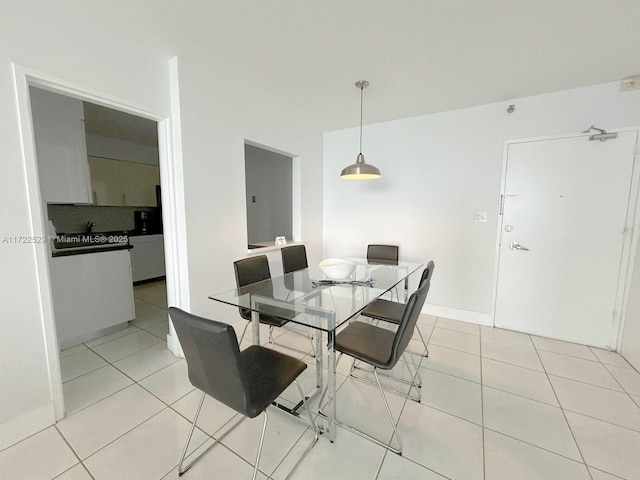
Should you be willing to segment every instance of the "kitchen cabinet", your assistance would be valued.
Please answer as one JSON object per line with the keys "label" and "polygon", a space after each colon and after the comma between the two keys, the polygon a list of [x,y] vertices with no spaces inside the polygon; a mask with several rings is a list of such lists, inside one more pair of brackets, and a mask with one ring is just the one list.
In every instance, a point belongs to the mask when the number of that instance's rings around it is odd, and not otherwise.
{"label": "kitchen cabinet", "polygon": [[157,206],[156,197],[156,185],[160,185],[160,179],[159,168],[157,165],[129,162],[120,162],[120,172],[121,186],[125,205],[138,206]]}
{"label": "kitchen cabinet", "polygon": [[132,247],[131,252],[132,278],[134,282],[165,276],[164,246],[162,233],[153,235],[129,236],[129,242]]}
{"label": "kitchen cabinet", "polygon": [[135,312],[131,271],[131,263],[129,250],[116,250],[50,258],[50,274],[56,329],[60,348],[67,348],[100,336],[102,331],[135,318]]}
{"label": "kitchen cabinet", "polygon": [[85,204],[92,203],[91,189],[84,128],[83,102],[80,100],[32,87],[30,87],[30,96],[37,161],[42,201],[49,203],[76,203]]}
{"label": "kitchen cabinet", "polygon": [[94,203],[97,205],[118,206],[124,205],[124,199],[122,195],[120,184],[120,170],[117,162],[94,157],[88,157],[90,169]]}
{"label": "kitchen cabinet", "polygon": [[156,165],[94,157],[89,157],[89,162],[91,173],[91,181],[94,201],[96,205],[152,207],[156,207],[156,185],[160,185],[160,177],[159,166]]}

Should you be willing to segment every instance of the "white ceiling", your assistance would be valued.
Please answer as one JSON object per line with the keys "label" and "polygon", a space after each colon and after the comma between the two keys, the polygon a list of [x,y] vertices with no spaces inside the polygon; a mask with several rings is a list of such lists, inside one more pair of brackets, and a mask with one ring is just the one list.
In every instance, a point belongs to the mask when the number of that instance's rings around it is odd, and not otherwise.
{"label": "white ceiling", "polygon": [[178,55],[219,66],[221,75],[238,78],[288,104],[304,105],[324,131],[357,125],[359,118],[359,95],[352,83],[363,78],[372,83],[365,91],[365,124],[453,109],[618,80],[640,72],[640,0],[241,0],[112,0],[105,2],[55,0],[38,5],[40,9],[55,9],[57,15],[66,15],[91,24],[95,34],[116,35],[147,51],[168,58]]}

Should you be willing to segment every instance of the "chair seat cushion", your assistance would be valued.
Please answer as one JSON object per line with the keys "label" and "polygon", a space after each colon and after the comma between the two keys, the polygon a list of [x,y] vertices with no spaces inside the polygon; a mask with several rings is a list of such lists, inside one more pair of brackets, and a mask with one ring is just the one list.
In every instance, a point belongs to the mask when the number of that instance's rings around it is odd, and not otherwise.
{"label": "chair seat cushion", "polygon": [[[289,322],[289,319],[296,316],[296,312],[289,310],[268,306],[264,306],[260,308],[266,313],[260,313],[260,323],[277,327],[281,327]],[[247,320],[251,320],[251,309],[241,309],[241,316]]]}
{"label": "chair seat cushion", "polygon": [[250,391],[249,394],[250,400],[247,406],[246,416],[253,418],[258,415],[264,410],[307,368],[307,364],[297,359],[270,349],[254,345],[240,352],[242,362]]}
{"label": "chair seat cushion", "polygon": [[364,322],[353,322],[337,335],[335,339],[335,349],[339,351],[382,369],[391,369],[396,364],[391,362],[392,358],[392,347],[396,332],[378,327]]}
{"label": "chair seat cushion", "polygon": [[402,318],[406,305],[401,303],[391,301],[382,299],[376,299],[365,307],[365,308],[361,313],[361,315],[375,319],[397,324],[399,324]]}

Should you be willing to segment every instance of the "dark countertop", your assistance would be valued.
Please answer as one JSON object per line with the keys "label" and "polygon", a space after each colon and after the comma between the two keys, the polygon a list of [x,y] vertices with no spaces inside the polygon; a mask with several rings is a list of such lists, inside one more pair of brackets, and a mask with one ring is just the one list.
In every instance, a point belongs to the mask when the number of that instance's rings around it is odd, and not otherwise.
{"label": "dark countertop", "polygon": [[125,244],[109,244],[98,246],[92,246],[61,249],[52,250],[52,257],[57,257],[77,255],[88,254],[121,250],[129,250],[133,248],[132,246],[127,243]]}
{"label": "dark countertop", "polygon": [[129,242],[129,237],[136,237],[156,235],[162,234],[162,232],[154,231],[149,231],[144,233],[134,230],[129,231],[94,232],[90,233],[58,233],[56,238],[52,242],[52,257],[56,257],[87,254],[111,251],[130,249],[134,248]]}
{"label": "dark countertop", "polygon": [[132,247],[129,242],[129,236],[127,232],[120,231],[118,232],[71,233],[71,234],[59,233],[52,241],[52,257],[68,256],[120,250],[131,249]]}
{"label": "dark countertop", "polygon": [[142,233],[134,230],[127,232],[128,237],[129,236],[143,236],[158,235],[163,234],[163,232],[157,231],[149,231],[145,233]]}

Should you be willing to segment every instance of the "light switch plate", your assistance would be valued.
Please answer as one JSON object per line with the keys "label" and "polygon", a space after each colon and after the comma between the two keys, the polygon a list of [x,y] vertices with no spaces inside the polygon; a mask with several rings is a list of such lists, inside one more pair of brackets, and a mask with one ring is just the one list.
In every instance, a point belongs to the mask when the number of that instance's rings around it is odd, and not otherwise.
{"label": "light switch plate", "polygon": [[475,212],[474,221],[474,223],[486,223],[487,221],[487,211],[481,211],[479,210]]}
{"label": "light switch plate", "polygon": [[640,75],[636,75],[636,76],[627,77],[621,81],[621,86],[620,90],[622,91],[626,91],[635,89],[640,88]]}

